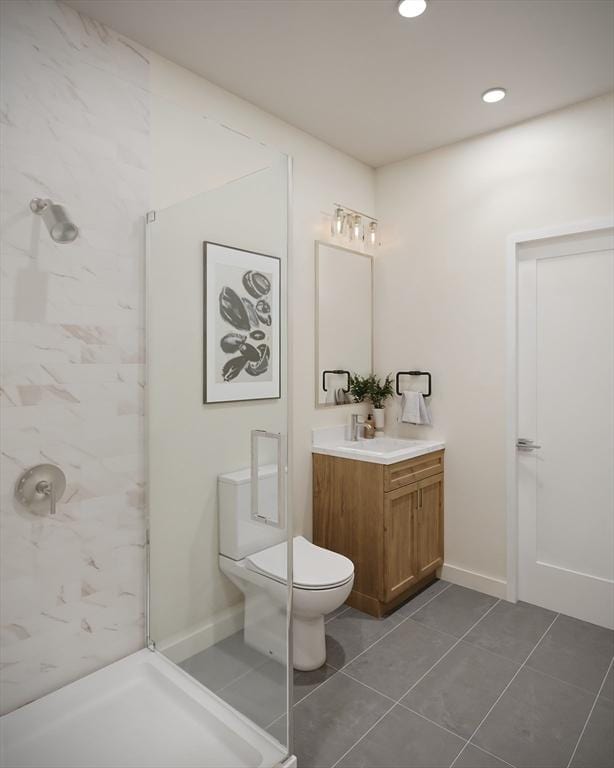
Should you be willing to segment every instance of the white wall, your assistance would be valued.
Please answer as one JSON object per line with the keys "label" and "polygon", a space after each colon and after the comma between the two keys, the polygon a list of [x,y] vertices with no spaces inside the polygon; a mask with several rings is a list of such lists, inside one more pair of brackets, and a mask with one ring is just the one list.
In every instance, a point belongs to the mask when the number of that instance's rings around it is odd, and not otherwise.
{"label": "white wall", "polygon": [[[2,630],[0,636],[2,711],[10,710],[140,648],[144,638],[143,381],[142,306],[143,211],[149,207],[147,59],[122,38],[60,3],[37,0],[30,2],[2,2],[1,72],[2,76],[2,236],[0,259],[2,276],[0,525],[2,601]],[[55,517],[32,515],[14,505],[13,488],[22,470],[46,461],[62,467],[68,484]],[[29,211],[29,199],[42,196],[64,203],[81,233],[73,244],[55,245],[41,221]]]}
{"label": "white wall", "polygon": [[[505,492],[505,275],[506,237],[511,233],[612,215],[614,190],[613,145],[613,98],[607,95],[504,130],[421,155],[377,170],[376,179],[377,210],[384,224],[375,270],[375,368],[380,372],[421,368],[433,372],[433,428],[398,425],[399,435],[416,436],[438,435],[446,438],[446,515],[444,576],[503,595],[506,576]],[[389,424],[397,423],[398,402],[389,407]],[[472,571],[487,577],[475,580]]]}
{"label": "white wall", "polygon": [[[315,363],[314,359],[315,285],[314,240],[329,237],[329,220],[335,201],[368,212],[374,209],[374,171],[180,67],[151,53],[153,208],[163,209],[206,190],[218,188],[224,182],[242,177],[274,159],[277,151],[293,156],[293,195],[290,224],[292,241],[291,254],[289,377],[292,428],[291,453],[291,505],[297,532],[311,533],[311,427],[348,420],[348,408],[317,410],[314,404]],[[156,582],[171,597],[158,609],[154,593],[153,612],[157,636],[193,648],[187,638],[193,631],[209,637],[208,623],[241,598],[229,581],[219,573],[216,555],[217,539],[216,474],[248,465],[249,454],[233,446],[203,454],[203,442],[214,436],[211,427],[211,406],[202,406],[200,392],[202,372],[198,355],[190,369],[196,388],[189,396],[180,396],[181,412],[189,413],[194,428],[176,435],[174,464],[182,454],[186,465],[192,465],[191,455],[206,458],[209,497],[203,501],[202,476],[183,477],[178,501],[184,502],[181,514],[184,547],[178,540],[179,532],[170,530],[174,543],[173,552],[165,551],[163,570]],[[267,427],[267,404],[216,406],[216,421],[226,425],[226,436],[242,425],[246,436],[250,426]],[[226,228],[219,241],[252,248],[254,239],[239,219],[233,233],[232,223],[219,217],[213,225],[215,231]],[[157,520],[162,522],[171,499],[166,498],[163,504],[152,498],[153,538]],[[166,370],[168,391],[177,390],[175,365]],[[188,281],[199,280],[200,259],[196,271],[186,264]],[[157,556],[152,544],[152,568],[157,569],[162,551]],[[246,195],[235,213],[246,216]],[[189,298],[185,315],[176,329],[191,316]],[[161,459],[171,446],[167,446],[154,454]],[[151,415],[154,424],[159,421],[154,404]],[[272,251],[260,237],[260,250]],[[197,328],[189,334],[200,333],[200,314]]]}

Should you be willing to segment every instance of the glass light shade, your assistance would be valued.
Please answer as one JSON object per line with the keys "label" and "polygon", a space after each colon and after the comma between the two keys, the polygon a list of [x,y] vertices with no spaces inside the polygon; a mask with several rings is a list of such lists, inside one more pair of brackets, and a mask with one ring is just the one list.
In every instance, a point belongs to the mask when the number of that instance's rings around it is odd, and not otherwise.
{"label": "glass light shade", "polygon": [[372,246],[376,244],[376,239],[377,223],[372,221],[369,225],[369,242]]}
{"label": "glass light shade", "polygon": [[398,7],[398,11],[401,16],[405,18],[414,18],[422,14],[426,9],[426,0],[399,0]]}
{"label": "glass light shade", "polygon": [[496,87],[489,89],[482,94],[482,100],[487,103],[495,103],[505,98],[506,94],[506,90],[501,87]]}
{"label": "glass light shade", "polygon": [[332,233],[335,235],[340,235],[343,233],[345,218],[344,212],[342,208],[336,208],[334,216],[332,222]]}

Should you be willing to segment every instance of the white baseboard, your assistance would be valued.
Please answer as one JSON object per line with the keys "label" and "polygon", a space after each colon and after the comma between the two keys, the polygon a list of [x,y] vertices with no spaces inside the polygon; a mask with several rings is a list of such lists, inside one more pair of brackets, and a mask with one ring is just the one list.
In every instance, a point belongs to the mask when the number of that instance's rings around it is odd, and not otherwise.
{"label": "white baseboard", "polygon": [[173,662],[179,663],[233,634],[243,628],[243,602],[217,613],[212,620],[203,623],[190,631],[176,634],[156,646],[162,652]]}
{"label": "white baseboard", "polygon": [[498,579],[484,574],[447,563],[444,564],[441,569],[440,578],[457,585],[477,590],[492,596],[502,599],[507,599],[507,584],[506,580]]}

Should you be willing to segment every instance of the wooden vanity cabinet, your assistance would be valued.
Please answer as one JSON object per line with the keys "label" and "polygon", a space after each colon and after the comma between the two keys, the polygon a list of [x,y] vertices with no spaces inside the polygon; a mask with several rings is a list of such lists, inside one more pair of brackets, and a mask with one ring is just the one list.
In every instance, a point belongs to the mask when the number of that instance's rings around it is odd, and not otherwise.
{"label": "wooden vanity cabinet", "polygon": [[313,527],[314,543],[347,556],[354,562],[355,574],[353,589],[347,601],[349,605],[376,616],[382,616],[434,579],[436,571],[443,563],[443,450],[390,465],[383,465],[320,454],[313,454]]}

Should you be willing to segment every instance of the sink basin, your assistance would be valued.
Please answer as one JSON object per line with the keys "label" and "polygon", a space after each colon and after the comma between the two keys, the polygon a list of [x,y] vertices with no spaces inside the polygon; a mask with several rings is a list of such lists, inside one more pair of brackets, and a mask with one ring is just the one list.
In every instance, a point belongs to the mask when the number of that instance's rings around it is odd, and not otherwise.
{"label": "sink basin", "polygon": [[372,454],[383,455],[399,451],[409,450],[414,447],[419,447],[426,441],[401,439],[384,437],[369,439],[360,439],[357,441],[344,441],[338,446],[340,449]]}
{"label": "sink basin", "polygon": [[347,440],[315,443],[312,448],[313,452],[337,456],[341,458],[351,458],[362,461],[385,464],[390,464],[445,448],[444,443],[440,441],[417,440],[387,437],[377,437],[372,439],[361,439],[357,441],[351,441]]}

